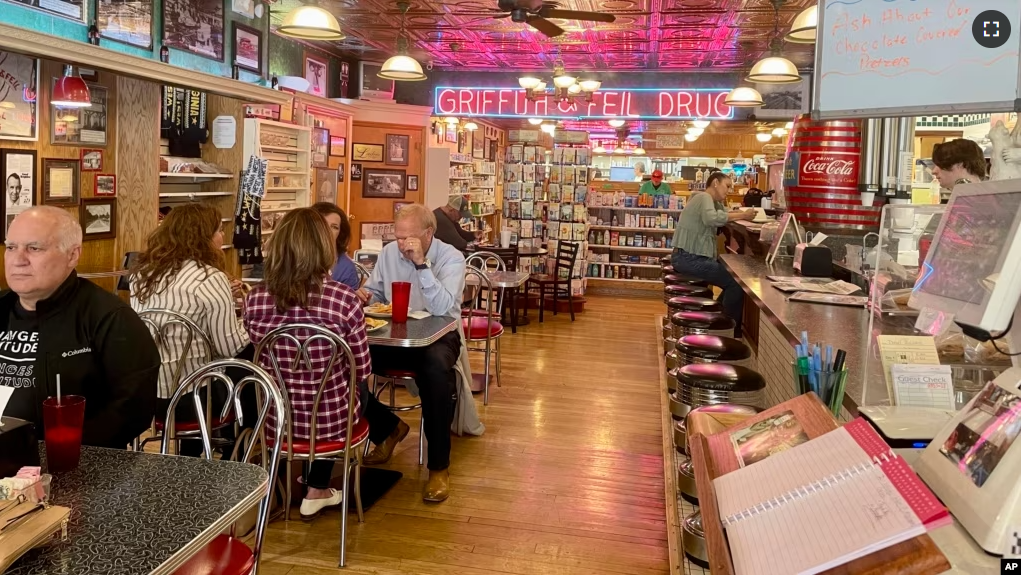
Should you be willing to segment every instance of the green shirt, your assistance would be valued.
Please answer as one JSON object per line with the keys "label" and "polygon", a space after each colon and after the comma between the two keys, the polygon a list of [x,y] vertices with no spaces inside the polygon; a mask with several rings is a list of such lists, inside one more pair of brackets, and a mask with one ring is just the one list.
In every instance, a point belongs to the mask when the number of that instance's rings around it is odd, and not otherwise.
{"label": "green shirt", "polygon": [[643,182],[639,189],[639,194],[660,195],[671,195],[672,192],[669,185],[665,182],[661,182],[659,187],[657,189],[651,180],[649,181]]}
{"label": "green shirt", "polygon": [[714,201],[708,192],[700,192],[691,196],[681,213],[676,226],[673,242],[673,246],[691,254],[713,258],[717,257],[717,228],[725,225],[728,221],[728,213],[722,203]]}

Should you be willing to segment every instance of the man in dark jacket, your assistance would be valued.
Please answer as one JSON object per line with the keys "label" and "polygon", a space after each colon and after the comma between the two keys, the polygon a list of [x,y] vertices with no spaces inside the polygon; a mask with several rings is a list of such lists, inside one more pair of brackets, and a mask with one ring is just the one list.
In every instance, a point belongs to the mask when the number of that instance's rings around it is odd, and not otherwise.
{"label": "man in dark jacket", "polygon": [[82,227],[65,211],[54,207],[34,207],[16,216],[6,237],[5,276],[10,289],[0,294],[0,384],[15,388],[5,414],[33,422],[42,437],[42,401],[56,394],[56,377],[61,377],[61,394],[80,395],[86,398],[82,444],[123,449],[149,426],[154,414],[160,356],[148,329],[126,303],[87,280],[79,278],[75,271],[82,250]]}
{"label": "man in dark jacket", "polygon": [[435,237],[466,254],[469,243],[476,241],[476,234],[462,229],[459,222],[462,216],[464,198],[453,196],[448,204],[433,210],[437,223]]}

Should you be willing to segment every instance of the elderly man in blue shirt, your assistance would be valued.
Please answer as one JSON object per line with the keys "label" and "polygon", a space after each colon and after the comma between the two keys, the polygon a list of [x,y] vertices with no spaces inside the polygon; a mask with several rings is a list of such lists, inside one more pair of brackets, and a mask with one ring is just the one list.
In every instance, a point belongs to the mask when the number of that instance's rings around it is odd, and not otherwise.
{"label": "elderly man in blue shirt", "polygon": [[[382,248],[368,283],[357,292],[364,303],[391,301],[391,283],[396,282],[411,282],[410,310],[425,310],[435,316],[460,317],[460,304],[465,284],[466,260],[460,251],[434,237],[437,225],[435,214],[420,203],[403,207],[395,216],[396,241]],[[428,460],[429,478],[422,497],[428,502],[441,502],[449,496],[450,430],[455,411],[457,379],[454,368],[460,353],[461,337],[456,331],[447,334],[429,346],[418,348],[371,347],[372,364],[376,373],[383,373],[388,370],[406,370],[416,373],[415,381],[420,390],[426,438],[428,442]],[[407,436],[410,427],[373,397],[367,402],[366,415],[370,422],[370,437],[376,448],[363,460],[368,465],[383,464],[390,459],[397,444]]]}

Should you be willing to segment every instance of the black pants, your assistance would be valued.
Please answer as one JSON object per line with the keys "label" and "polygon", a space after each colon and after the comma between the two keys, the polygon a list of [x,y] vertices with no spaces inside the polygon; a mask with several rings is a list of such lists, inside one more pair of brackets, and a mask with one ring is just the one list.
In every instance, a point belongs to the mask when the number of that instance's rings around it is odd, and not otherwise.
{"label": "black pants", "polygon": [[[416,348],[402,348],[383,346],[370,346],[374,373],[382,374],[387,370],[407,370],[416,372],[415,380],[420,392],[424,422],[425,436],[428,441],[428,470],[445,471],[449,466],[450,449],[451,445],[450,430],[454,415],[457,398],[457,388],[455,366],[460,354],[461,340],[457,331],[445,335],[436,342],[426,347]],[[367,416],[370,426],[370,440],[377,445],[383,442],[397,427],[399,418],[371,394],[365,403]]]}

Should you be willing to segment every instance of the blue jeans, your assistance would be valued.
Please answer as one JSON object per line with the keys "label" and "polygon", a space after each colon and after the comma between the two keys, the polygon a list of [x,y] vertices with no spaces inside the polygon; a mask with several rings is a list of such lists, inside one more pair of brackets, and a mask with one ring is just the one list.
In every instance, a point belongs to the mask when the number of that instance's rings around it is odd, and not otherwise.
{"label": "blue jeans", "polygon": [[735,321],[735,337],[741,338],[741,330],[743,306],[743,290],[721,263],[715,259],[688,253],[676,247],[671,254],[671,264],[678,273],[701,279],[721,288],[722,292],[719,299],[726,315]]}

